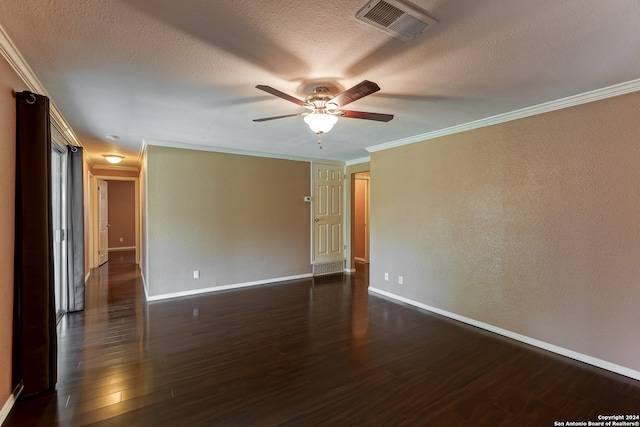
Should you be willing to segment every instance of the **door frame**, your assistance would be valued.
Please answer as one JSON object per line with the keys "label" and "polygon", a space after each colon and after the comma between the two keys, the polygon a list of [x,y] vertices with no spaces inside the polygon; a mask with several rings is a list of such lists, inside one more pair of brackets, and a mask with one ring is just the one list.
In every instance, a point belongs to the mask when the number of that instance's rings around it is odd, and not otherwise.
{"label": "door frame", "polygon": [[[109,204],[109,184],[107,180],[97,179],[98,187],[98,205],[97,209],[98,217],[98,266],[101,266],[108,262],[109,256],[109,230],[110,226],[108,218],[109,216],[108,208]],[[104,194],[104,201],[103,198],[103,192]]]}
{"label": "door frame", "polygon": [[94,268],[98,267],[99,259],[98,250],[99,252],[99,201],[98,180],[113,181],[132,181],[135,183],[134,222],[135,244],[135,259],[136,264],[140,265],[140,233],[141,229],[140,206],[140,185],[138,177],[127,177],[93,174],[89,172],[89,189],[90,213],[89,218],[90,268]]}
{"label": "door frame", "polygon": [[366,172],[357,172],[352,175],[352,213],[351,217],[352,223],[351,228],[352,234],[351,245],[352,249],[355,241],[355,231],[356,219],[355,206],[357,197],[356,190],[356,182],[359,180],[366,182],[364,214],[366,227],[365,230],[364,242],[365,248],[365,259],[352,255],[353,260],[366,263],[369,263],[370,253],[370,248],[369,244],[370,238],[370,176],[357,176]]}
{"label": "door frame", "polygon": [[[68,279],[67,262],[68,252],[67,248],[68,216],[66,201],[68,196],[67,191],[67,182],[68,178],[67,167],[68,158],[67,153],[67,147],[60,142],[56,135],[51,137],[51,166],[53,170],[54,156],[54,152],[59,156],[60,162],[59,179],[51,178],[52,205],[51,208],[53,214],[54,208],[58,208],[59,219],[58,223],[59,229],[53,229],[53,238],[54,248],[52,248],[54,254],[56,253],[55,245],[59,246],[59,256],[56,264],[55,255],[54,258],[54,284],[56,323],[60,321],[63,316],[66,312],[67,304]],[[54,206],[53,193],[53,185],[59,185],[59,191],[57,203],[58,206]]]}

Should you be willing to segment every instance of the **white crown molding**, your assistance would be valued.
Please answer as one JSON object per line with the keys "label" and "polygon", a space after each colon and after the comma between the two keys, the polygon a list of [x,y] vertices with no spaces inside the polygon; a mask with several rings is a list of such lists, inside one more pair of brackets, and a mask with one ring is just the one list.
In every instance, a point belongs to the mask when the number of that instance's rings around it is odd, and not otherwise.
{"label": "white crown molding", "polygon": [[92,167],[94,171],[99,170],[105,170],[124,171],[128,171],[139,172],[139,170],[137,167],[129,166],[106,165],[105,165],[97,165]]}
{"label": "white crown molding", "polygon": [[370,156],[365,157],[347,161],[345,165],[348,167],[349,166],[370,162]]}
{"label": "white crown molding", "polygon": [[498,124],[579,105],[634,92],[640,91],[640,79],[630,81],[618,84],[584,93],[513,111],[434,131],[429,132],[402,139],[373,146],[366,148],[370,152],[376,152],[458,133]]}
{"label": "white crown molding", "polygon": [[145,151],[147,143],[146,142],[143,138],[141,141],[140,148],[138,154],[138,161],[139,169],[142,169],[143,162],[143,158]]}
{"label": "white crown molding", "polygon": [[419,302],[387,291],[369,286],[369,292],[375,293],[397,301],[405,303],[430,312],[482,329],[492,332],[505,337],[531,345],[563,356],[589,364],[636,380],[640,380],[640,371],[639,371],[588,355],[580,353],[552,344],[479,321],[428,305]]}
{"label": "white crown molding", "polygon": [[[214,152],[228,154],[232,154],[268,158],[278,159],[327,164],[345,165],[344,161],[307,157],[283,155],[271,153],[242,150],[211,146],[186,143],[169,141],[144,140],[143,145],[145,148],[149,146],[154,146],[192,150]],[[145,149],[141,149],[141,153]]]}
{"label": "white crown molding", "polygon": [[27,63],[15,46],[2,26],[0,26],[0,51],[2,55],[16,72],[18,75],[29,88],[32,92],[45,94],[44,88]]}
{"label": "white crown molding", "polygon": [[[44,87],[8,35],[2,26],[0,26],[0,53],[32,92],[46,96],[50,99],[50,113],[52,125],[57,129],[64,138],[67,144],[82,147],[81,143],[66,120],[60,112],[47,92]],[[88,163],[93,167],[93,162],[87,157]]]}

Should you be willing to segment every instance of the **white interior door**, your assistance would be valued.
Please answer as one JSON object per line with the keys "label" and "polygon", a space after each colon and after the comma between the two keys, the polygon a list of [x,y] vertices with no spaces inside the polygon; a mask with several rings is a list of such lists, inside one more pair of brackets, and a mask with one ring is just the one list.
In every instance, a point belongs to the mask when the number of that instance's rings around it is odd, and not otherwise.
{"label": "white interior door", "polygon": [[344,177],[343,168],[339,166],[322,164],[313,164],[314,203],[313,234],[313,264],[336,262],[344,260],[343,241],[343,195]]}
{"label": "white interior door", "polygon": [[99,214],[99,239],[98,237],[99,245],[98,253],[99,261],[99,265],[102,265],[108,261],[108,230],[109,226],[108,219],[108,182],[103,180],[98,180],[99,204],[98,210]]}

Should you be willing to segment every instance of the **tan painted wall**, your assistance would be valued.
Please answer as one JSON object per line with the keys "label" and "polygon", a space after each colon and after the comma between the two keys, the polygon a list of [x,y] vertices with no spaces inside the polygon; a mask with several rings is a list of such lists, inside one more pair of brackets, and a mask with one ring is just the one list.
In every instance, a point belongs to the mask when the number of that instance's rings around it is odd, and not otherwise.
{"label": "tan painted wall", "polygon": [[[120,181],[110,180],[108,183],[108,215],[110,227],[109,232],[108,245],[109,249],[113,249],[125,247],[134,247],[136,243],[135,240],[135,181]],[[119,241],[122,237],[123,241]]]}
{"label": "tan painted wall", "polygon": [[[302,200],[310,192],[310,163],[303,162],[148,146],[147,151],[146,233],[148,265],[145,279],[151,296],[311,273],[310,256],[310,205]],[[201,279],[192,279],[192,270],[200,270]]]}
{"label": "tan painted wall", "polygon": [[[640,159],[640,92],[372,154],[371,162],[371,286],[463,316],[635,370],[640,370]],[[398,285],[398,275],[404,275],[404,285]],[[385,283],[384,272],[390,272],[390,281]]]}
{"label": "tan painted wall", "polygon": [[13,93],[27,90],[26,86],[3,58],[0,57],[0,150],[2,154],[0,158],[0,408],[2,408],[12,392],[12,348],[14,257],[15,185],[15,172],[16,116],[15,99]]}

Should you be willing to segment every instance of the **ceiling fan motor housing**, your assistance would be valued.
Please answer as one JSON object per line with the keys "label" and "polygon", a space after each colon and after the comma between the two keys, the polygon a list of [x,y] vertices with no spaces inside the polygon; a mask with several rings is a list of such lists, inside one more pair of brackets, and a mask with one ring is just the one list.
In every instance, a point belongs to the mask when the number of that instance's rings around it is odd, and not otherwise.
{"label": "ceiling fan motor housing", "polygon": [[328,109],[328,103],[333,97],[330,93],[329,88],[322,86],[318,86],[313,89],[313,93],[305,98],[305,102],[310,105],[306,108],[313,110],[323,110]]}

